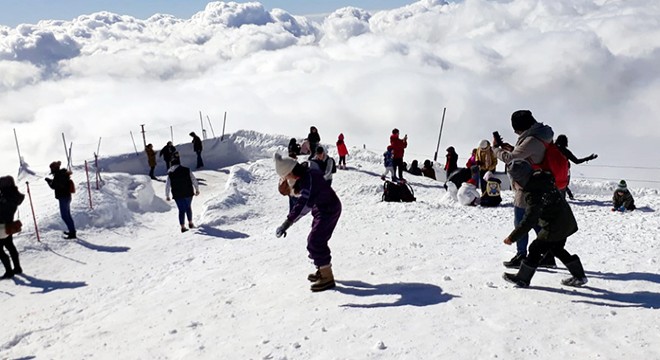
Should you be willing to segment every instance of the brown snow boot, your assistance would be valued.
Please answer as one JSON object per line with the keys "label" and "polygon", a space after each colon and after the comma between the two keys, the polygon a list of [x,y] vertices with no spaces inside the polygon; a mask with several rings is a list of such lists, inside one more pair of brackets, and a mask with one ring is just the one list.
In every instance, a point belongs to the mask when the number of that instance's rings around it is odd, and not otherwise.
{"label": "brown snow boot", "polygon": [[312,292],[319,292],[336,287],[333,275],[331,265],[320,266],[319,269],[320,277],[312,284],[310,288]]}
{"label": "brown snow boot", "polygon": [[307,278],[308,280],[309,281],[313,283],[320,279],[320,272],[317,267],[317,269],[315,273],[313,273],[309,274]]}

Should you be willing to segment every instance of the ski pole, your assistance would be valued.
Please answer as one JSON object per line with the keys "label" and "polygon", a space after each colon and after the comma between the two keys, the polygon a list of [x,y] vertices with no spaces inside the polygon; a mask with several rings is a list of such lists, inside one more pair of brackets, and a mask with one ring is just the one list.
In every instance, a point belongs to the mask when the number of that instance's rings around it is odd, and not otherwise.
{"label": "ski pole", "polygon": [[26,180],[27,191],[30,203],[32,213],[33,217],[33,221],[35,226],[35,230],[38,242],[42,242],[40,240],[40,236],[37,224],[36,215],[35,215],[33,203],[29,186],[29,182],[27,181]]}

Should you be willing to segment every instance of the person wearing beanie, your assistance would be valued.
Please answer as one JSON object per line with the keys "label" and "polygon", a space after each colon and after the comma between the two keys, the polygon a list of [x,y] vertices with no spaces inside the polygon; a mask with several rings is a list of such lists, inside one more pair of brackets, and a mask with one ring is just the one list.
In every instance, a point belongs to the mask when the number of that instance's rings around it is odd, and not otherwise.
{"label": "person wearing beanie", "polygon": [[613,197],[613,206],[612,211],[618,211],[623,212],[626,210],[632,211],[636,209],[636,207],[634,203],[634,199],[627,187],[627,184],[625,180],[621,180],[618,185],[614,192]]}
{"label": "person wearing beanie", "polygon": [[329,185],[331,185],[333,178],[333,174],[336,173],[336,169],[335,160],[327,155],[324,148],[317,145],[315,157],[310,161],[309,160],[310,167],[314,168],[321,171],[324,175],[324,178]]}
{"label": "person wearing beanie", "polygon": [[501,195],[501,180],[495,177],[491,171],[487,171],[483,178],[484,182],[486,185],[486,189],[482,192],[480,204],[483,207],[494,207],[499,206],[502,200]]}
{"label": "person wearing beanie", "polygon": [[347,169],[346,164],[346,156],[348,155],[348,151],[346,146],[344,142],[344,137],[343,133],[340,133],[337,140],[336,145],[339,158],[339,168],[342,169],[346,170]]}
{"label": "person wearing beanie", "polygon": [[384,161],[385,172],[381,175],[381,178],[384,182],[386,179],[386,175],[391,172],[391,178],[393,182],[397,182],[398,181],[396,175],[394,171],[393,162],[393,155],[392,146],[390,145],[388,146],[387,147],[386,152],[383,153]]}
{"label": "person wearing beanie", "polygon": [[202,140],[194,133],[196,132],[191,132],[189,135],[193,138],[192,142],[193,146],[193,151],[196,153],[197,157],[197,164],[196,168],[199,169],[203,167],[204,165],[201,155],[203,148]]}
{"label": "person wearing beanie", "polygon": [[[536,121],[530,110],[517,110],[511,116],[511,124],[514,131],[518,136],[515,146],[506,143],[498,144],[494,138],[492,143],[499,146],[493,147],[493,151],[498,159],[507,164],[516,159],[527,160],[531,165],[539,164],[543,161],[547,144],[553,141],[554,133],[551,127]],[[503,263],[505,267],[517,268],[527,255],[528,235],[524,234],[516,241],[517,251],[512,259]],[[513,186],[514,192],[514,225],[518,225],[524,216],[526,205],[525,198],[523,194],[522,188]],[[541,265],[545,266],[554,267],[554,258],[548,257],[548,265],[544,261]]]}
{"label": "person wearing beanie", "polygon": [[[178,209],[178,216],[181,232],[183,233],[194,227],[191,203],[192,205],[193,195],[196,196],[200,195],[198,182],[192,171],[188,168],[181,165],[179,154],[175,153],[171,162],[172,166],[168,171],[168,175],[165,186],[166,201],[170,201],[170,191]],[[188,221],[188,229],[185,225],[186,216]]]}
{"label": "person wearing beanie", "polygon": [[562,190],[560,190],[564,196],[568,193],[569,199],[574,200],[574,197],[571,191],[568,187],[568,183],[570,183],[570,163],[572,162],[577,165],[597,158],[599,156],[594,153],[586,157],[582,158],[577,158],[568,148],[568,140],[566,135],[561,134],[555,139],[555,144],[567,159],[569,168],[568,181],[566,188]]}
{"label": "person wearing beanie", "polygon": [[60,169],[61,163],[60,161],[55,161],[50,164],[50,172],[53,176],[53,179],[45,178],[50,188],[54,190],[55,196],[59,203],[60,213],[62,219],[66,225],[68,231],[64,232],[66,239],[77,239],[77,234],[74,221],[71,215],[70,206],[72,199],[72,195],[75,191],[74,184],[70,177],[72,173],[66,169]]}
{"label": "person wearing beanie", "polygon": [[458,155],[455,150],[456,149],[452,146],[451,146],[446,149],[446,162],[444,168],[446,175],[446,179],[445,184],[447,183],[446,182],[450,177],[452,173],[458,169],[457,160],[458,162]]}
{"label": "person wearing beanie", "polygon": [[[405,135],[402,140],[399,136],[399,129],[394,128],[390,137],[390,146],[392,146],[393,162],[393,166],[394,170],[398,175],[398,180],[403,180],[403,172],[405,169],[403,161],[404,156],[405,148],[407,148],[407,135]],[[421,175],[421,170],[418,174]]]}
{"label": "person wearing beanie", "polygon": [[463,183],[457,192],[457,198],[458,202],[462,205],[470,206],[474,206],[479,205],[480,199],[480,195],[477,189],[477,182],[474,178],[470,178],[469,180]]}
{"label": "person wearing beanie", "polygon": [[341,202],[334,191],[328,184],[320,171],[298,163],[290,158],[284,158],[277,152],[274,156],[275,170],[277,175],[288,183],[292,183],[291,192],[296,198],[296,203],[289,212],[285,220],[276,230],[275,234],[278,238],[287,235],[287,230],[310,210],[313,217],[312,227],[307,239],[307,245],[308,255],[313,261],[318,270],[307,277],[312,284],[310,289],[314,292],[327,290],[335,287],[335,283],[331,263],[331,251],[328,244],[340,217],[342,210]]}
{"label": "person wearing beanie", "polygon": [[[18,252],[13,242],[13,233],[20,231],[20,222],[18,222],[18,228],[13,231],[6,231],[11,227],[16,225],[14,218],[16,212],[19,205],[23,202],[25,195],[21,194],[15,184],[13,177],[9,176],[0,177],[0,260],[6,272],[0,278],[0,280],[5,279],[9,279],[18,274],[22,274],[23,271],[20,264]],[[5,247],[9,253],[9,257],[4,251]],[[13,263],[13,270],[10,264]]]}
{"label": "person wearing beanie", "polygon": [[422,174],[424,177],[428,177],[434,180],[436,180],[435,169],[434,171],[433,165],[429,159],[427,159],[426,161],[425,159],[423,166],[421,170]]}
{"label": "person wearing beanie", "polygon": [[[476,154],[475,159],[479,167],[479,178],[482,179],[488,171],[493,172],[496,170],[497,164],[497,158],[488,140],[483,139],[480,143]],[[486,184],[484,181],[480,181],[480,188],[483,193],[486,189]]]}
{"label": "person wearing beanie", "polygon": [[524,160],[513,160],[507,164],[507,169],[512,181],[522,189],[527,204],[522,220],[516,225],[514,230],[504,240],[505,245],[510,245],[528,234],[529,230],[536,226],[540,227],[537,237],[529,247],[529,255],[520,263],[518,274],[504,273],[503,278],[507,281],[515,284],[520,287],[527,287],[544,257],[550,255],[559,259],[566,267],[572,276],[561,281],[562,285],[578,287],[588,283],[580,258],[576,255],[572,255],[564,248],[568,237],[578,231],[577,222],[568,204],[555,185],[553,175],[547,171],[538,170],[534,171],[530,163]]}

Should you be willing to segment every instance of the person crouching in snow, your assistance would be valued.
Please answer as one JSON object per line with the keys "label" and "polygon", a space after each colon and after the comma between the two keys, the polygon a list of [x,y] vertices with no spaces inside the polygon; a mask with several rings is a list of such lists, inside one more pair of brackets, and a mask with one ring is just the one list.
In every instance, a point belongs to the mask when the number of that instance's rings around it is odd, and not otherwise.
{"label": "person crouching in snow", "polygon": [[634,202],[634,198],[627,188],[627,184],[625,180],[621,180],[618,185],[613,195],[613,206],[612,211],[618,211],[623,212],[626,210],[632,211],[636,209]]}
{"label": "person crouching in snow", "polygon": [[569,271],[572,277],[562,280],[562,285],[580,287],[588,282],[580,258],[576,255],[572,255],[564,249],[568,237],[578,231],[577,223],[569,205],[555,185],[554,178],[550,172],[540,170],[534,171],[529,163],[524,160],[513,160],[507,166],[509,175],[522,189],[527,206],[523,218],[510,235],[504,240],[505,244],[510,245],[532,229],[537,223],[541,228],[536,238],[529,247],[528,257],[522,261],[517,274],[504,273],[502,278],[521,287],[528,287],[539,263],[546,253],[550,252],[563,263]]}
{"label": "person crouching in snow", "polygon": [[178,215],[182,233],[189,230],[185,226],[185,218],[187,216],[189,228],[195,227],[192,220],[192,205],[193,195],[199,196],[199,188],[197,180],[192,172],[189,168],[180,165],[180,159],[177,152],[171,162],[172,166],[168,171],[168,175],[165,187],[166,196],[166,200],[170,202],[170,191],[179,211]]}
{"label": "person crouching in snow", "polygon": [[286,232],[290,226],[307,213],[310,209],[313,217],[312,228],[307,239],[307,250],[317,269],[316,273],[308,275],[308,280],[312,282],[311,291],[316,292],[334,288],[335,284],[331,264],[331,252],[328,244],[341,214],[342,208],[341,203],[335,192],[326,181],[320,171],[306,167],[290,158],[284,158],[276,152],[274,159],[276,172],[281,178],[290,182],[294,182],[293,191],[297,198],[295,205],[289,212],[285,221],[276,230],[276,237],[286,236]]}
{"label": "person crouching in snow", "polygon": [[495,207],[499,205],[502,201],[501,194],[501,181],[495,177],[491,171],[487,171],[483,178],[486,184],[486,190],[482,194],[480,204],[483,207]]}
{"label": "person crouching in snow", "polygon": [[457,194],[457,198],[460,204],[468,206],[475,206],[479,204],[480,200],[480,195],[477,189],[476,181],[472,178],[465,182],[464,182],[458,190]]}

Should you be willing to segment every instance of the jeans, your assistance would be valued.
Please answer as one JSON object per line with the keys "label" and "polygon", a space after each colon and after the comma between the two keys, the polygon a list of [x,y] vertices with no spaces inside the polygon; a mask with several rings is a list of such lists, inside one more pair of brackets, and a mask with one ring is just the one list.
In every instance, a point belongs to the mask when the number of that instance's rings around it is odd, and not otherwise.
{"label": "jeans", "polygon": [[[527,256],[528,234],[524,234],[520,239],[516,241],[517,250],[517,254],[524,255],[522,256]],[[514,206],[514,225],[517,227],[522,220],[524,216],[526,209],[520,207]],[[540,227],[534,225],[534,230],[537,235],[540,231]]]}
{"label": "jeans", "polygon": [[60,214],[62,219],[65,223],[70,234],[71,233],[75,233],[76,231],[74,222],[72,217],[70,211],[71,198],[66,198],[64,199],[59,199]]}
{"label": "jeans", "polygon": [[187,216],[188,222],[192,222],[192,210],[191,205],[193,197],[187,197],[185,198],[174,199],[176,204],[179,211],[178,215],[179,219],[179,222],[183,227],[185,218]]}

